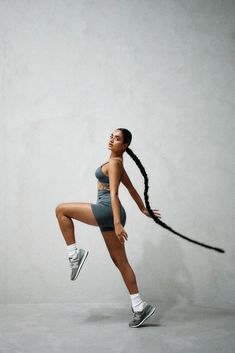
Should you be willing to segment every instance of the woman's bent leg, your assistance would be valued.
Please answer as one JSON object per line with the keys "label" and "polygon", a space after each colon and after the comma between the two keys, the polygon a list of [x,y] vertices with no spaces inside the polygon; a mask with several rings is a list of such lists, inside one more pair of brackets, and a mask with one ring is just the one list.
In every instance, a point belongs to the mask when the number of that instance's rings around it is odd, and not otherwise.
{"label": "woman's bent leg", "polygon": [[80,221],[89,225],[98,226],[97,222],[91,208],[91,203],[73,202],[71,203],[62,203],[58,205],[55,210],[56,216],[58,220],[60,228],[65,240],[66,244],[69,245],[75,243],[74,225],[72,219],[72,218]]}

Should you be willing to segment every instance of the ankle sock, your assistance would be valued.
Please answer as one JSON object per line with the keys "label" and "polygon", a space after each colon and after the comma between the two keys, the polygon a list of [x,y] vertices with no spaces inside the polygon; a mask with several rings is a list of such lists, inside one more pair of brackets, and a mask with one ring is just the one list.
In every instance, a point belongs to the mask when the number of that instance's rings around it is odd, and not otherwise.
{"label": "ankle sock", "polygon": [[72,243],[74,244],[67,245],[67,250],[69,258],[70,257],[75,258],[78,252],[78,248],[76,243]]}
{"label": "ankle sock", "polygon": [[138,311],[142,311],[144,307],[144,303],[145,303],[141,298],[139,293],[134,293],[136,294],[131,294],[130,296],[132,304],[132,307],[135,312]]}

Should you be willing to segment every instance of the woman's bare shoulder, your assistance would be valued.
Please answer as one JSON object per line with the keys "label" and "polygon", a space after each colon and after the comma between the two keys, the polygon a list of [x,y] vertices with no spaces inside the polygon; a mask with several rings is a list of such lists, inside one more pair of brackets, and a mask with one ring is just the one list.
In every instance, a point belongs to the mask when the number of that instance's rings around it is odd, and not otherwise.
{"label": "woman's bare shoulder", "polygon": [[108,174],[110,170],[110,168],[115,168],[113,169],[117,170],[116,167],[118,167],[119,171],[121,174],[122,175],[124,171],[123,159],[122,161],[120,158],[112,157],[114,158],[110,158],[110,162],[112,163],[109,163]]}

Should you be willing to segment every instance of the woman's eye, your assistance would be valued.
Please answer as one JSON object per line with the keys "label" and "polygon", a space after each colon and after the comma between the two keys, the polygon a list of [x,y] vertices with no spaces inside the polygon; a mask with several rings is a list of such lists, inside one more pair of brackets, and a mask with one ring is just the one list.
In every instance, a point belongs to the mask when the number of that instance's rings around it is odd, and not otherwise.
{"label": "woman's eye", "polygon": [[[115,138],[118,142],[120,139],[116,137],[117,138]],[[114,138],[112,137],[114,136],[110,135],[110,139]]]}

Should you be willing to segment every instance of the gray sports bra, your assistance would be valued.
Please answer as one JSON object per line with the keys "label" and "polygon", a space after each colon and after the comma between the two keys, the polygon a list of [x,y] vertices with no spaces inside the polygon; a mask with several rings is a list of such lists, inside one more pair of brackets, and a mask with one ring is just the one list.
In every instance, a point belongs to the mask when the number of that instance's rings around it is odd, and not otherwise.
{"label": "gray sports bra", "polygon": [[98,180],[102,183],[104,183],[109,184],[109,177],[103,173],[102,168],[102,166],[110,162],[107,162],[97,168],[95,172],[95,175]]}
{"label": "gray sports bra", "polygon": [[95,172],[95,175],[98,180],[103,183],[109,183],[109,177],[103,173],[102,168],[102,166],[108,163],[108,162],[98,167]]}

